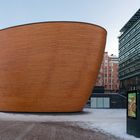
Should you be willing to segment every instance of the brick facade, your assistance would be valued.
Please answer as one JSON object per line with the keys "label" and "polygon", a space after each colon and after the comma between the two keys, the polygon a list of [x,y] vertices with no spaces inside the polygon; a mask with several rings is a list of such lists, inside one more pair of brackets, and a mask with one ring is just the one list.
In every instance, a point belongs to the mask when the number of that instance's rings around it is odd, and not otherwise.
{"label": "brick facade", "polygon": [[106,53],[105,51],[104,56],[101,66],[100,71],[98,75],[98,78],[96,82],[96,86],[103,86],[105,89],[105,91],[113,92],[117,92],[119,89],[118,71],[118,57],[114,55],[113,54],[109,56],[107,51]]}

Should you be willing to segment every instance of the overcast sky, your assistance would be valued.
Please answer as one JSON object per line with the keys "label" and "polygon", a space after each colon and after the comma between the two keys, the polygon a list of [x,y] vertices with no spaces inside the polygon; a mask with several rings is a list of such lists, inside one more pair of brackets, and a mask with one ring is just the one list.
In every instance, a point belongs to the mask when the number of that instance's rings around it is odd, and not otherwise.
{"label": "overcast sky", "polygon": [[92,23],[97,24],[104,27],[108,32],[107,40],[106,49],[109,53],[110,54],[114,54],[118,55],[118,40],[117,38],[119,34],[119,31],[124,25],[140,7],[140,0],[0,0],[0,29],[11,26],[23,24],[28,23],[44,21],[80,21]]}

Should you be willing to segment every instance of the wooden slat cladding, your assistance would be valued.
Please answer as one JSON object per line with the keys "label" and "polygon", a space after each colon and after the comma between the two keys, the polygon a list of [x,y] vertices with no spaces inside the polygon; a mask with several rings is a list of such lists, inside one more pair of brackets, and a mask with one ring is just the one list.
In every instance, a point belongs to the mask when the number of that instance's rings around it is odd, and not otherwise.
{"label": "wooden slat cladding", "polygon": [[75,22],[48,22],[44,23],[39,23],[20,26],[8,28],[0,31],[0,111],[34,112],[72,112],[81,111],[86,103],[90,95],[93,85],[95,84],[98,73],[102,59],[105,46],[106,38],[106,31],[102,28],[98,26],[90,24]]}

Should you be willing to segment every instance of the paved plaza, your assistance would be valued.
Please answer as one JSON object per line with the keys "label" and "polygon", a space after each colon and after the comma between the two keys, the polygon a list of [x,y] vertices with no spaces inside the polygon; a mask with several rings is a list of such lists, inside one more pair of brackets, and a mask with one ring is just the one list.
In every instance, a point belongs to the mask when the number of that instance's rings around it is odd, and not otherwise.
{"label": "paved plaza", "polygon": [[1,112],[0,115],[0,140],[137,140],[139,139],[132,136],[126,134],[126,110],[124,109],[84,109],[84,111],[83,112],[75,113],[23,113]]}

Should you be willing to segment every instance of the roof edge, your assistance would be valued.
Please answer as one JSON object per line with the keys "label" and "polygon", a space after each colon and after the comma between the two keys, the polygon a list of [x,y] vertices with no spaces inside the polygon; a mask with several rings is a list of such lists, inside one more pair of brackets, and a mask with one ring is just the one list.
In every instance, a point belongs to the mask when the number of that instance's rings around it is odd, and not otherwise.
{"label": "roof edge", "polygon": [[6,30],[12,28],[16,28],[17,27],[29,25],[36,24],[50,23],[76,23],[85,24],[97,27],[103,30],[107,33],[107,30],[103,27],[99,25],[91,23],[78,21],[41,21],[43,22],[39,22],[27,23],[19,25],[12,26],[1,29],[0,30],[1,31]]}

